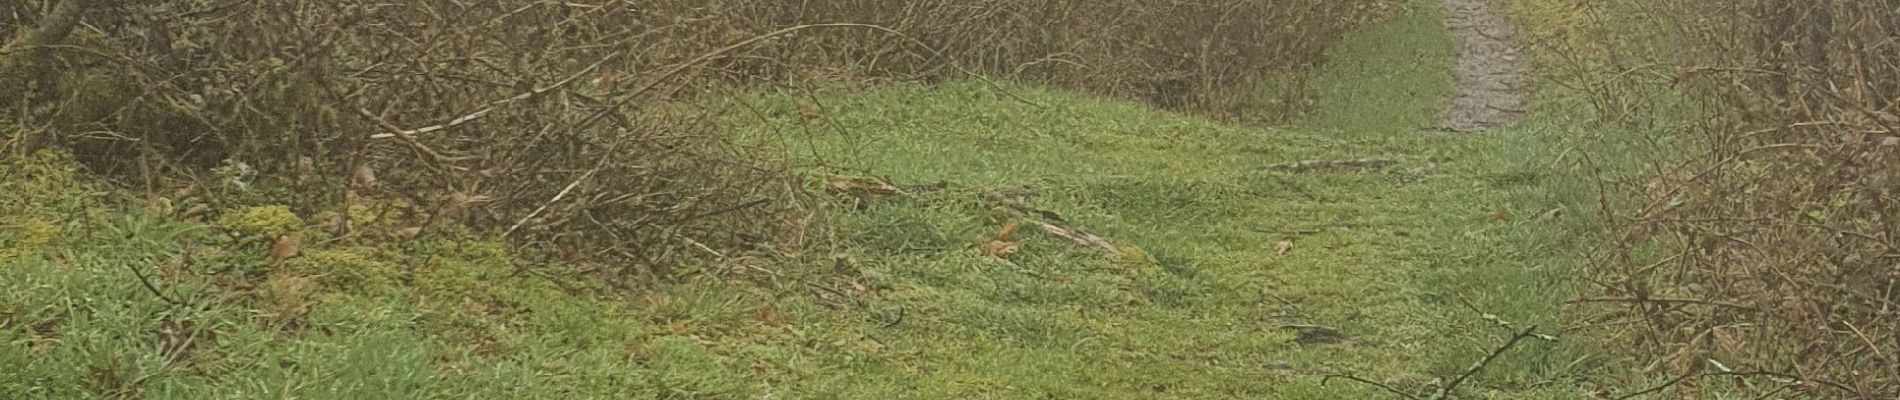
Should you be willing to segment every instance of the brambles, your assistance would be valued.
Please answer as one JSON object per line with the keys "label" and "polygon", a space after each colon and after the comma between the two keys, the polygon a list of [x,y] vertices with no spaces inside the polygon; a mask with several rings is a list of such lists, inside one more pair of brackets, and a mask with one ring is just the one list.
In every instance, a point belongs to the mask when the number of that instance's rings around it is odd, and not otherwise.
{"label": "brambles", "polygon": [[1575,7],[1577,19],[1604,20],[1606,15],[1638,15],[1642,29],[1596,37],[1678,45],[1648,54],[1591,49],[1576,33],[1547,37],[1551,52],[1574,72],[1565,78],[1608,120],[1649,134],[1642,144],[1674,155],[1645,161],[1646,172],[1630,180],[1602,177],[1603,188],[1629,196],[1628,202],[1605,200],[1612,212],[1601,215],[1617,245],[1603,259],[1599,283],[1609,297],[1591,301],[1610,304],[1641,326],[1627,333],[1653,358],[1652,367],[1696,374],[1712,365],[1794,379],[1798,388],[1826,397],[1891,398],[1900,394],[1900,331],[1895,330],[1900,277],[1900,210],[1893,177],[1900,173],[1899,120],[1892,117],[1900,82],[1900,50],[1891,46],[1900,16],[1890,3],[1846,0],[1798,1],[1781,0],[1697,1],[1625,2]]}
{"label": "brambles", "polygon": [[[747,223],[780,211],[795,192],[780,164],[712,124],[731,107],[709,107],[705,96],[734,89],[802,82],[934,81],[988,76],[1028,80],[1215,113],[1231,112],[1251,97],[1255,78],[1311,66],[1338,34],[1390,8],[1386,0],[1066,1],[1026,3],[1010,1],[812,2],[686,1],[581,3],[416,1],[412,2],[92,2],[64,0],[56,10],[72,10],[92,28],[50,41],[64,43],[51,49],[11,49],[0,60],[20,61],[14,54],[42,54],[34,68],[58,79],[36,80],[47,95],[9,118],[48,136],[96,171],[146,185],[215,169],[237,188],[220,205],[288,204],[298,215],[349,214],[349,208],[368,203],[426,204],[450,194],[493,199],[465,209],[405,209],[404,219],[469,225],[543,250],[652,267],[698,251],[673,251],[694,244],[735,250],[771,241],[770,227]],[[59,27],[59,17],[20,7],[0,25]],[[0,78],[0,85],[23,83],[23,79]]]}

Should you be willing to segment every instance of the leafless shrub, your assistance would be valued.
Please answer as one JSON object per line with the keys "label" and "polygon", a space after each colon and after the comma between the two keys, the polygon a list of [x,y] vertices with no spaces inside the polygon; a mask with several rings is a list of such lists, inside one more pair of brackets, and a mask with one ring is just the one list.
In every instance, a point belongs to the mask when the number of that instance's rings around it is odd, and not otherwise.
{"label": "leafless shrub", "polygon": [[[1694,121],[1671,121],[1689,127],[1674,149],[1692,149],[1679,159],[1655,161],[1639,180],[1601,182],[1633,196],[1628,205],[1607,199],[1604,217],[1618,243],[1604,261],[1600,284],[1607,296],[1583,301],[1615,305],[1640,323],[1632,333],[1638,345],[1656,355],[1656,367],[1693,371],[1716,365],[1771,372],[1796,379],[1800,387],[1822,397],[1900,398],[1900,248],[1895,190],[1900,190],[1900,118],[1895,117],[1900,84],[1900,14],[1892,2],[1852,0],[1688,0],[1669,2],[1617,2],[1658,19],[1656,26],[1674,27],[1672,57],[1658,67],[1632,66],[1576,82],[1608,117],[1649,127],[1660,118],[1700,118]],[[1632,85],[1669,85],[1699,100],[1691,114],[1659,113],[1654,105],[1630,104]]]}

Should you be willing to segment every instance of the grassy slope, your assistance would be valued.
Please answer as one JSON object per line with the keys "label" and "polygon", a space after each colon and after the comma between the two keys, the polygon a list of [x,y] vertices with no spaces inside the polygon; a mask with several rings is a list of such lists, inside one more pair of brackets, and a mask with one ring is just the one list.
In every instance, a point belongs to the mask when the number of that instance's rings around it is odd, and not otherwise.
{"label": "grassy slope", "polygon": [[[1336,371],[1422,383],[1434,375],[1453,375],[1502,339],[1468,305],[1518,323],[1558,324],[1565,288],[1559,278],[1578,264],[1558,240],[1574,226],[1536,218],[1547,210],[1568,206],[1550,178],[1555,148],[1537,133],[1544,120],[1485,136],[1425,137],[1415,131],[1430,122],[1449,87],[1449,46],[1434,11],[1423,10],[1349,41],[1322,85],[1321,112],[1290,129],[1239,128],[1103,101],[1032,90],[1015,94],[1059,108],[1044,112],[1011,101],[978,84],[934,89],[891,88],[826,104],[849,134],[810,139],[817,151],[795,144],[793,154],[819,153],[830,166],[872,172],[900,182],[949,182],[962,187],[991,188],[1029,186],[1048,190],[1038,203],[1105,234],[1139,246],[1158,260],[1162,272],[1146,276],[1050,237],[1035,237],[1013,264],[987,263],[969,251],[917,251],[968,247],[999,226],[960,205],[878,204],[843,221],[858,233],[846,241],[871,244],[869,274],[903,287],[883,298],[891,305],[932,311],[930,315],[896,328],[870,331],[920,355],[889,361],[901,365],[956,365],[924,376],[918,385],[945,394],[1049,392],[1060,397],[1149,396],[1303,398],[1372,395],[1349,386],[1322,387],[1308,374]],[[1596,364],[1568,345],[1534,344],[1514,355],[1489,384],[1509,388],[1510,397],[1576,394],[1575,386],[1555,380]],[[1401,165],[1385,173],[1275,173],[1264,167],[1288,161],[1365,157],[1399,159]],[[1358,345],[1301,347],[1281,325],[1304,323],[1335,326],[1357,337]],[[1292,254],[1274,255],[1274,244],[1294,240]],[[1292,366],[1291,376],[1271,370],[1270,365]],[[1510,222],[1494,221],[1498,212],[1514,216]]]}
{"label": "grassy slope", "polygon": [[[1025,248],[1008,263],[988,260],[970,249],[1002,224],[956,193],[931,202],[884,199],[819,215],[828,223],[815,247],[789,261],[736,260],[635,299],[574,296],[531,276],[520,276],[492,246],[437,239],[394,245],[336,245],[324,259],[255,272],[243,279],[180,267],[183,253],[239,270],[262,263],[259,242],[227,239],[220,229],[132,211],[114,212],[109,197],[67,201],[79,186],[43,169],[6,168],[10,208],[23,210],[0,223],[0,398],[81,397],[136,391],[152,398],[381,398],[436,392],[441,397],[615,398],[1370,398],[1378,394],[1350,383],[1322,386],[1318,374],[1339,372],[1415,385],[1460,371],[1507,335],[1478,317],[1483,311],[1523,324],[1560,324],[1563,276],[1580,262],[1565,252],[1569,217],[1546,222],[1537,216],[1577,198],[1551,168],[1557,147],[1538,133],[1550,119],[1483,136],[1418,136],[1449,89],[1449,45],[1434,12],[1422,9],[1351,39],[1322,83],[1320,113],[1286,130],[1236,127],[1058,91],[1011,87],[1010,92],[1051,109],[1030,108],[983,85],[899,86],[825,97],[825,108],[845,134],[788,135],[797,98],[752,98],[768,117],[743,129],[782,142],[789,156],[906,182],[948,182],[963,190],[1025,186],[1043,190],[1032,202],[1151,255],[1153,263],[1112,260],[1044,234],[1024,232]],[[1578,344],[1528,343],[1467,388],[1491,398],[1583,398],[1570,379],[1596,364]],[[1387,172],[1279,173],[1264,167],[1288,161],[1363,157],[1398,160]],[[174,297],[221,299],[204,308],[169,306],[142,288],[125,266],[149,266]],[[1349,344],[1300,346],[1286,324],[1320,324],[1353,336]],[[386,291],[334,280],[355,270],[398,271]],[[1295,243],[1289,255],[1274,254],[1279,241]]]}

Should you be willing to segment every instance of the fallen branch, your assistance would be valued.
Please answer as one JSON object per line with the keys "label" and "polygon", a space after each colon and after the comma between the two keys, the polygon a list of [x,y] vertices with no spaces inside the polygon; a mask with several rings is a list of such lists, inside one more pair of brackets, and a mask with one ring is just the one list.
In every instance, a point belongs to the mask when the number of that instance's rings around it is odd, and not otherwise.
{"label": "fallen branch", "polygon": [[173,298],[163,293],[147,276],[143,274],[135,264],[127,263],[126,267],[139,281],[146,290],[160,299],[172,305],[184,305],[186,304]]}
{"label": "fallen branch", "polygon": [[1078,227],[1057,225],[1044,221],[1030,221],[1045,232],[1060,237],[1068,239],[1082,245],[1095,247],[1112,256],[1119,257],[1124,255],[1124,251],[1105,238],[1085,231]]}
{"label": "fallen branch", "polygon": [[1397,164],[1393,160],[1381,158],[1364,158],[1360,159],[1340,160],[1306,160],[1275,164],[1265,168],[1270,171],[1294,173],[1299,173],[1319,171],[1361,171],[1382,169]]}
{"label": "fallen branch", "polygon": [[1006,195],[994,192],[987,192],[983,197],[990,206],[1007,210],[1015,217],[1027,220],[1045,232],[1055,236],[1065,238],[1082,245],[1096,248],[1114,257],[1122,257],[1127,253],[1111,240],[1089,232],[1082,228],[1069,224],[1055,212],[1034,208],[1009,199]]}
{"label": "fallen branch", "polygon": [[1670,304],[1697,304],[1732,308],[1744,310],[1753,310],[1754,308],[1749,306],[1735,303],[1709,300],[1677,298],[1649,298],[1645,299],[1637,298],[1580,298],[1567,301],[1566,304],[1600,303],[1647,303]]}
{"label": "fallen branch", "polygon": [[[1119,258],[1126,255],[1127,251],[1113,241],[1070,223],[1053,211],[1038,209],[1014,200],[1021,197],[1034,196],[1038,191],[1032,188],[1012,188],[982,192],[981,198],[987,206],[1007,211],[1011,217],[1023,220],[1048,234],[1066,239],[1081,245],[1098,249],[1111,256]],[[914,194],[904,187],[918,187],[941,191],[949,187],[948,182],[920,185],[898,185],[877,178],[829,177],[831,181],[826,184],[826,191],[834,195],[863,197],[897,195],[914,198]]]}

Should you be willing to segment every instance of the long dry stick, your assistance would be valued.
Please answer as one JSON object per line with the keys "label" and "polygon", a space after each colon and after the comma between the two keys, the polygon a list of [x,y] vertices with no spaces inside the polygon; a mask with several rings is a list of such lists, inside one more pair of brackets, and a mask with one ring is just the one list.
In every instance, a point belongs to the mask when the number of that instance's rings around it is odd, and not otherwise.
{"label": "long dry stick", "polygon": [[1470,378],[1481,372],[1491,363],[1514,347],[1524,339],[1537,336],[1538,326],[1533,325],[1515,334],[1509,341],[1494,350],[1464,373],[1452,380],[1431,399],[1446,399],[1455,390]]}
{"label": "long dry stick", "polygon": [[1326,385],[1331,379],[1336,378],[1344,379],[1372,386],[1380,389],[1406,400],[1421,400],[1417,396],[1397,389],[1387,385],[1355,376],[1351,375],[1342,375],[1336,374],[1324,376],[1321,380],[1321,386]]}
{"label": "long dry stick", "polygon": [[[588,73],[597,69],[605,63],[617,58],[624,53],[616,51],[576,73],[549,86],[534,89],[512,97],[492,102],[487,106],[476,111],[456,118],[442,124],[407,130],[396,129],[392,132],[371,135],[370,139],[407,138],[417,135],[440,131],[455,127],[478,120],[495,111],[501,106],[528,99],[559,89],[577,80]],[[388,123],[379,120],[383,125]]]}
{"label": "long dry stick", "polygon": [[165,294],[144,274],[140,271],[138,266],[127,262],[126,267],[139,281],[146,290],[160,299],[172,305],[184,305],[185,303],[179,301]]}

